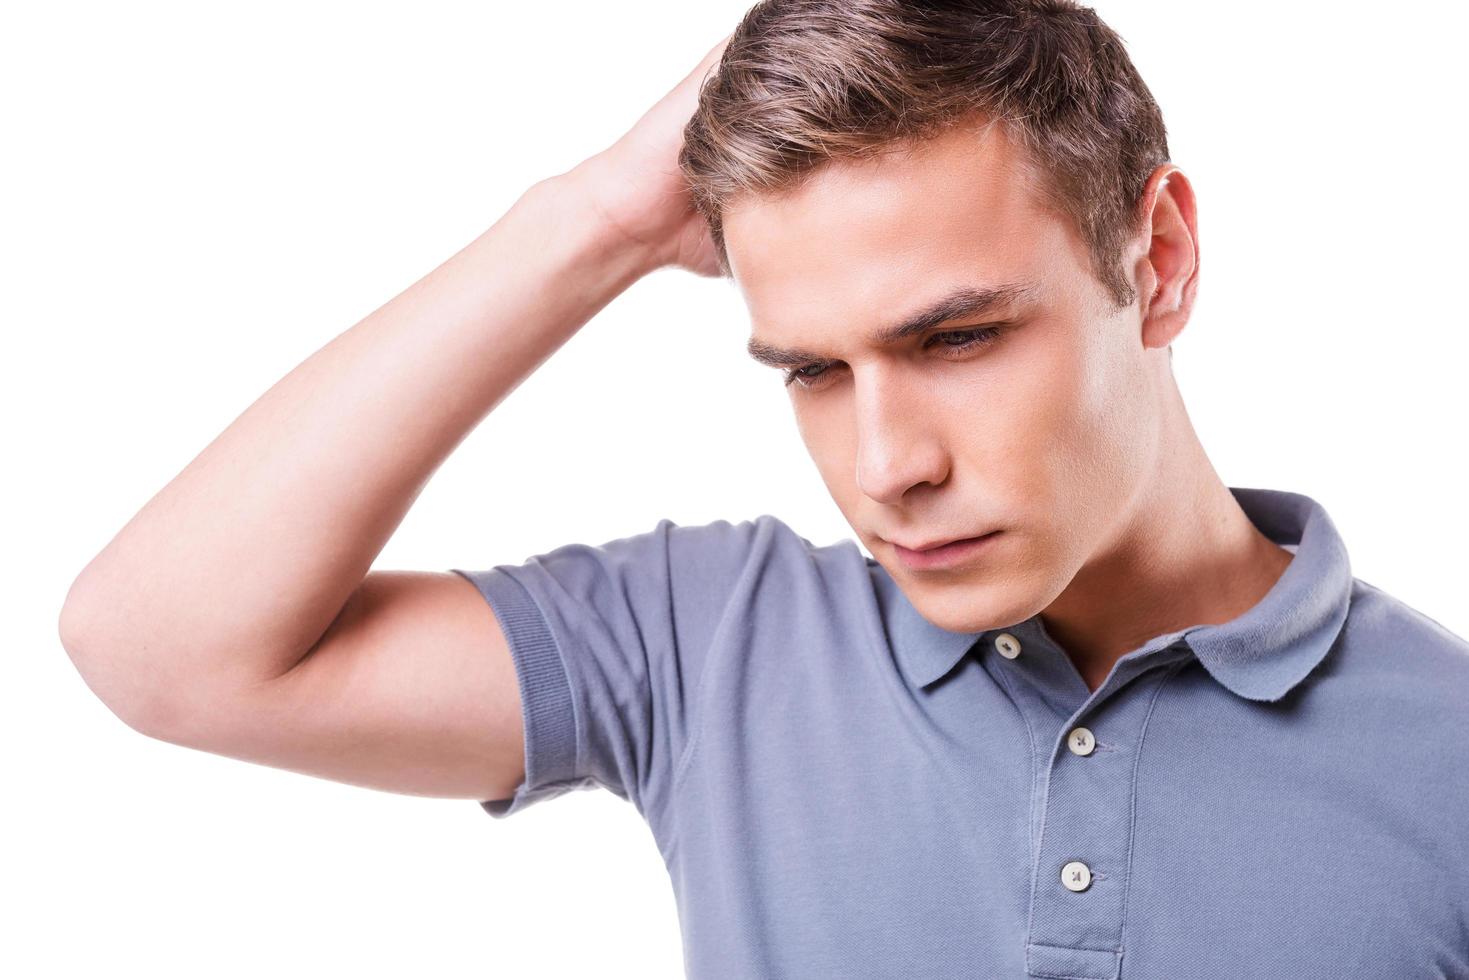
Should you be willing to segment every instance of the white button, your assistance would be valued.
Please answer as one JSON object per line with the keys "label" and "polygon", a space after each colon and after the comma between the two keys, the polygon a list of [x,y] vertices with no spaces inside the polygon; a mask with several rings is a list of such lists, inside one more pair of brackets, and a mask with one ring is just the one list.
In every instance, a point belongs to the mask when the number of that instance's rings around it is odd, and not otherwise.
{"label": "white button", "polygon": [[1001,655],[1009,659],[1015,659],[1019,655],[1021,647],[1019,640],[1010,633],[999,633],[994,640],[994,645]]}
{"label": "white button", "polygon": [[1077,892],[1085,890],[1089,885],[1091,878],[1091,873],[1089,867],[1081,861],[1071,861],[1064,865],[1060,872],[1063,884],[1070,890]]}
{"label": "white button", "polygon": [[1095,745],[1095,740],[1089,729],[1078,726],[1071,731],[1067,739],[1068,748],[1075,754],[1081,756],[1091,755]]}

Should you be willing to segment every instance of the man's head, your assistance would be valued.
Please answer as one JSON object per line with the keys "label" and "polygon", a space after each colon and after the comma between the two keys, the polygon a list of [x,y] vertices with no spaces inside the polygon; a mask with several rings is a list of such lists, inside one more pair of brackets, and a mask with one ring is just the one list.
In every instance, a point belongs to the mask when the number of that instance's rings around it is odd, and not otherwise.
{"label": "man's head", "polygon": [[[829,490],[857,534],[930,621],[966,632],[1026,618],[1048,605],[1086,565],[1118,545],[1176,438],[1183,412],[1169,370],[1169,345],[1187,319],[1196,283],[1197,255],[1192,191],[1168,158],[1161,115],[1116,37],[1090,10],[1061,2],[903,2],[899,0],[764,0],[743,18],[704,89],[680,161],[724,264],[751,308],[751,354],[784,369],[801,434]],[[1003,531],[969,563],[948,570],[913,571],[893,547],[983,534]]]}

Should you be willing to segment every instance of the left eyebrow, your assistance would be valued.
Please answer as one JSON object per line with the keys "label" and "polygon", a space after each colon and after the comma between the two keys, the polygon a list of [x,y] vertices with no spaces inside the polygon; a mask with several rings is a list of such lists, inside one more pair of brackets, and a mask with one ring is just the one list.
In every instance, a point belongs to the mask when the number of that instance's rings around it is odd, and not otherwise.
{"label": "left eyebrow", "polygon": [[[880,329],[868,339],[872,346],[888,346],[955,319],[980,315],[1004,308],[1028,296],[1035,289],[1032,283],[1007,283],[996,286],[975,287],[969,286],[959,288],[906,317],[896,324]],[[796,367],[827,360],[823,355],[798,348],[780,348],[753,337],[747,342],[747,352],[756,362],[773,367]]]}

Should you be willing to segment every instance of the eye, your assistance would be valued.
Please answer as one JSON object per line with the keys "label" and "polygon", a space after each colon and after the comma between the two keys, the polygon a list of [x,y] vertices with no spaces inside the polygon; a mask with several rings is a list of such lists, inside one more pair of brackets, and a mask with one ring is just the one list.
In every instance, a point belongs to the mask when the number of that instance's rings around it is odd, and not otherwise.
{"label": "eye", "polygon": [[[991,345],[1001,332],[1001,328],[996,325],[936,333],[930,336],[929,341],[940,341],[937,345],[945,352],[944,356],[965,353]],[[811,364],[784,371],[784,385],[814,390],[817,380],[827,372],[829,365],[821,364]]]}

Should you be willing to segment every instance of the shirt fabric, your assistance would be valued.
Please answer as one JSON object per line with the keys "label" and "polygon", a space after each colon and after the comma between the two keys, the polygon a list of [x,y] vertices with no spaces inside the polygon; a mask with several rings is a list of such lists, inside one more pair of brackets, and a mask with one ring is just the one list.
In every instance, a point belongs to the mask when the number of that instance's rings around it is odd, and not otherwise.
{"label": "shirt fabric", "polygon": [[1351,573],[1344,543],[1322,505],[1297,492],[1230,487],[1251,522],[1295,555],[1270,592],[1237,619],[1160,634],[1122,657],[1094,693],[1038,618],[976,633],[949,632],[922,618],[882,567],[849,539],[818,548],[773,516],[684,527],[664,518],[650,531],[598,545],[568,544],[519,564],[458,573],[477,585],[505,633],[518,674],[525,726],[525,779],[510,798],[479,803],[497,819],[574,789],[604,788],[631,802],[647,822],[669,873],[679,913],[685,971],[693,980],[1042,977],[1081,980],[1212,978],[1467,978],[1469,967],[1469,642]]}

